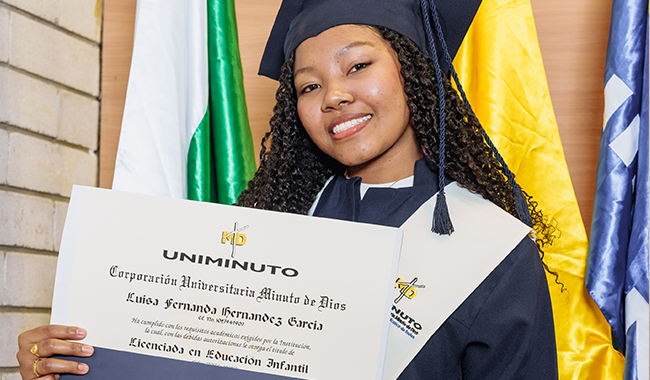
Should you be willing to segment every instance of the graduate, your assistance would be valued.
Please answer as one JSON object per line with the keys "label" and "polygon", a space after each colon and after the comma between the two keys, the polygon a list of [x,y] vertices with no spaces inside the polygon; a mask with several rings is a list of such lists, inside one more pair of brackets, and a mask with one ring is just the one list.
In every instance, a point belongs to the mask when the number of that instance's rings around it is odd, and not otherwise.
{"label": "graduate", "polygon": [[[453,76],[452,55],[458,49],[480,1],[418,0],[285,0],[280,8],[260,66],[260,74],[280,81],[270,131],[264,136],[259,169],[237,201],[242,206],[399,227],[426,202],[435,202],[431,225],[421,227],[453,239],[455,228],[453,207],[448,207],[445,188],[453,182],[463,191],[477,194],[532,228],[488,276],[479,280],[480,284],[409,359],[397,379],[557,379],[557,359],[552,311],[541,248],[552,239],[552,230],[533,200],[521,190],[461,94],[452,85]],[[73,341],[86,337],[84,329],[66,326],[43,326],[20,335],[18,358],[23,379],[53,379],[60,373],[85,374],[88,365],[50,357],[55,354],[85,357],[93,354],[90,346]],[[444,272],[446,268],[422,268],[433,273]],[[461,83],[454,83],[462,95]]]}

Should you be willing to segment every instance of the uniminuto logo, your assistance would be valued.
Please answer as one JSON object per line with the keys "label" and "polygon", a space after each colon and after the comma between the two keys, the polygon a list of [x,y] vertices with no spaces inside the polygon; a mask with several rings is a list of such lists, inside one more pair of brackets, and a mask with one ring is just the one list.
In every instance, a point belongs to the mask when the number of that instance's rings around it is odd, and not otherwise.
{"label": "uniminuto logo", "polygon": [[410,282],[406,282],[400,278],[396,279],[395,288],[400,290],[400,295],[396,298],[394,302],[397,303],[405,297],[409,299],[413,299],[416,296],[418,292],[416,288],[425,288],[425,285],[416,284],[419,278],[415,277]]}
{"label": "uniminuto logo", "polygon": [[240,232],[245,230],[250,226],[246,225],[241,227],[238,226],[238,222],[234,222],[234,226],[232,231],[222,231],[221,244],[230,244],[232,247],[231,253],[231,257],[234,258],[238,246],[242,246],[246,243],[247,239],[246,235]]}

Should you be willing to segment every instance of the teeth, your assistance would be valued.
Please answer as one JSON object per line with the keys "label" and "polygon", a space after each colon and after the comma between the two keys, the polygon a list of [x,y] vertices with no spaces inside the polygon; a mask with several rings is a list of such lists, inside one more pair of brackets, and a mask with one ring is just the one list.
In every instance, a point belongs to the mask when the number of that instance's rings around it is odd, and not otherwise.
{"label": "teeth", "polygon": [[335,126],[334,130],[333,128],[333,134],[337,134],[346,130],[350,128],[368,120],[373,116],[369,115],[366,115],[366,116],[356,119],[350,120]]}

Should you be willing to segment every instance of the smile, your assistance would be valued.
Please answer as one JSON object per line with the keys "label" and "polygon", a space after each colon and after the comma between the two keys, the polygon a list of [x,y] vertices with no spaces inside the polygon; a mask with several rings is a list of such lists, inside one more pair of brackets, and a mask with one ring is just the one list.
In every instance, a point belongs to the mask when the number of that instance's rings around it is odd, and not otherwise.
{"label": "smile", "polygon": [[336,125],[333,130],[333,134],[337,134],[355,126],[368,120],[372,117],[371,115],[367,115],[365,116],[357,119],[349,120],[343,123]]}

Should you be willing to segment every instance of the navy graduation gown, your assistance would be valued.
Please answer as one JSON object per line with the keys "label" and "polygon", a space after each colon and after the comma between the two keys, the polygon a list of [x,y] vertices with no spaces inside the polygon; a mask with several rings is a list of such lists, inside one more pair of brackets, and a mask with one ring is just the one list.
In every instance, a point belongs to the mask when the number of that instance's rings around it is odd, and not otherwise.
{"label": "navy graduation gown", "polygon": [[[488,276],[430,338],[422,349],[399,376],[399,380],[441,379],[558,379],[556,347],[551,303],[545,274],[535,243],[525,236],[518,245]],[[437,174],[433,173],[422,159],[415,163],[414,186],[409,188],[369,188],[362,201],[360,195],[361,178],[348,179],[342,176],[335,176],[323,191],[314,212],[315,216],[399,227],[424,203],[438,191]]]}

